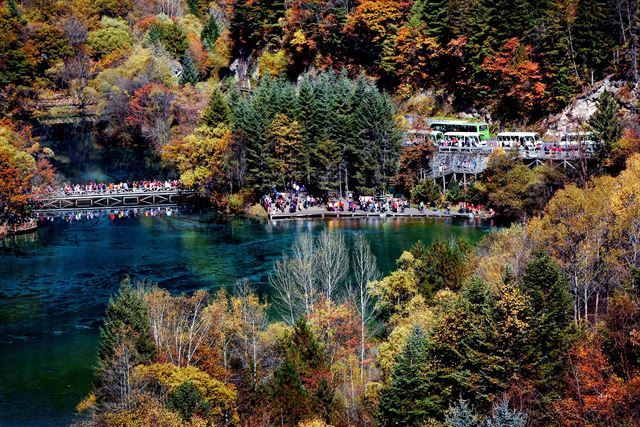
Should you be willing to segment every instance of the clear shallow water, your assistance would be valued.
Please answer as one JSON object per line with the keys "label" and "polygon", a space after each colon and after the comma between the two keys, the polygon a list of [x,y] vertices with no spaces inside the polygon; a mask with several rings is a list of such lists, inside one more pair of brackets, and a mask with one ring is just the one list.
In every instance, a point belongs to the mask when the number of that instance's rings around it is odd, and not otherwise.
{"label": "clear shallow water", "polygon": [[288,250],[296,236],[303,232],[318,233],[327,227],[345,231],[349,244],[354,233],[363,232],[372,244],[382,271],[387,272],[394,268],[396,258],[418,240],[429,242],[438,237],[461,236],[476,242],[487,229],[474,223],[426,219],[386,219],[263,222],[244,219],[229,219],[213,224],[200,223],[195,217],[129,219],[112,222],[105,218],[97,223],[45,224],[34,235],[12,238],[0,243],[0,426],[67,425],[72,419],[75,405],[89,390],[101,318],[108,299],[126,273],[135,279],[148,279],[175,293],[232,285],[238,279],[246,277],[264,294],[268,294],[267,277],[275,260]]}

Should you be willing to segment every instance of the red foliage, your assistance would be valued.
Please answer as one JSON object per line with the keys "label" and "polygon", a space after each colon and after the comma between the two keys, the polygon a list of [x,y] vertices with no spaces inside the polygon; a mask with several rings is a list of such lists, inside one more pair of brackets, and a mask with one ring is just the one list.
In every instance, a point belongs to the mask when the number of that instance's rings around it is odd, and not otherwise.
{"label": "red foliage", "polygon": [[496,104],[502,103],[509,105],[519,105],[524,112],[528,112],[537,107],[545,100],[546,85],[542,82],[543,78],[539,64],[530,59],[532,50],[530,46],[521,44],[518,37],[507,40],[501,52],[494,56],[489,56],[484,60],[482,67],[489,75],[491,84],[485,89],[496,94]]}
{"label": "red foliage", "polygon": [[609,361],[603,353],[601,342],[595,337],[590,337],[577,342],[570,352],[570,369],[566,378],[567,388],[564,398],[558,401],[554,406],[559,419],[564,426],[612,426],[625,424],[632,425],[637,425],[640,419],[640,376],[636,376],[627,382],[616,375]]}

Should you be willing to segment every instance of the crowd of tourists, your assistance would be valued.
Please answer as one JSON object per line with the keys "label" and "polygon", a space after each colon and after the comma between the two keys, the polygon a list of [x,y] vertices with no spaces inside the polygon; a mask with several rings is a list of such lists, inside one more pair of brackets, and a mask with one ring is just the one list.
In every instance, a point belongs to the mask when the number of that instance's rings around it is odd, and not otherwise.
{"label": "crowd of tourists", "polygon": [[181,188],[181,184],[179,180],[167,180],[163,181],[157,180],[143,180],[139,181],[129,181],[115,183],[91,182],[84,184],[64,184],[61,191],[66,195],[78,195],[100,193],[142,192],[153,191],[160,191],[175,190]]}
{"label": "crowd of tourists", "polygon": [[[346,198],[328,197],[321,198],[309,195],[292,187],[285,191],[280,192],[273,188],[269,194],[265,194],[261,199],[261,204],[270,215],[287,213],[291,214],[302,213],[313,207],[318,211],[335,212],[350,212],[354,213],[359,211],[370,213],[403,213],[412,206],[410,201],[402,198],[366,196],[353,197],[352,193],[348,194]],[[488,210],[483,206],[465,202],[459,202],[457,206],[457,213],[465,214],[471,217],[489,218],[496,215],[492,208]],[[434,201],[427,203],[421,201],[413,206],[420,214],[428,210],[435,212],[443,211],[448,215],[452,215],[452,206],[447,202],[438,203]]]}

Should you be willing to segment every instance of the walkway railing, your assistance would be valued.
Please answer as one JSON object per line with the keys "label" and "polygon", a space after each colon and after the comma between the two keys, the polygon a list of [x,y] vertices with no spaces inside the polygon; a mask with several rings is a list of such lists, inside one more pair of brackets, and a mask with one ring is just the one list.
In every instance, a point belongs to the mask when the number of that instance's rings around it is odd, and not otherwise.
{"label": "walkway railing", "polygon": [[129,189],[83,190],[71,192],[59,191],[42,197],[36,198],[33,212],[37,214],[62,211],[77,211],[103,209],[127,209],[176,206],[196,202],[197,192],[193,190],[175,188],[161,188],[149,189],[141,188]]}

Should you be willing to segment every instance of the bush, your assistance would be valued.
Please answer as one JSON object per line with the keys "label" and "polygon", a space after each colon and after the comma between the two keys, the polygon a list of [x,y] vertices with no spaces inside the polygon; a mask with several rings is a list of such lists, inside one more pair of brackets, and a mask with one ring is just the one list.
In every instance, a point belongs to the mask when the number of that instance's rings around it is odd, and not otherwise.
{"label": "bush", "polygon": [[111,18],[104,16],[101,21],[101,28],[93,31],[89,33],[87,41],[93,52],[96,57],[101,57],[117,50],[126,50],[132,47],[132,39],[130,30],[127,24],[124,20]]}
{"label": "bush", "polygon": [[428,180],[424,180],[419,183],[412,189],[411,194],[413,201],[417,203],[422,202],[429,203],[438,200],[440,196],[440,192],[438,187],[432,181]]}
{"label": "bush", "polygon": [[245,199],[242,193],[235,193],[237,194],[232,194],[229,199],[229,203],[228,208],[229,212],[234,213],[239,213],[243,212],[245,204]]}

